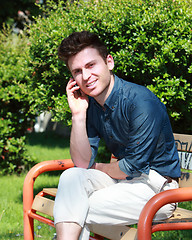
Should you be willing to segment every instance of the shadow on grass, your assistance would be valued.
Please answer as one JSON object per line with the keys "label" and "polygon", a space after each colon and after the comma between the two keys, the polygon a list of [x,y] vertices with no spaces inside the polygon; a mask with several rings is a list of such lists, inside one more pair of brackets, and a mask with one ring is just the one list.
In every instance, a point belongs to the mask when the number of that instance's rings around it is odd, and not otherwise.
{"label": "shadow on grass", "polygon": [[[66,149],[68,153],[70,146],[70,141],[69,137],[64,137],[55,133],[50,131],[48,131],[41,133],[37,133],[33,132],[26,135],[26,141],[27,145],[31,147],[35,147],[35,150],[31,150],[31,151],[35,151],[35,155],[34,156],[36,164],[42,161],[41,157],[46,160],[42,160],[45,161],[55,159],[60,159],[71,158],[69,157],[64,157],[64,154],[61,154],[61,157],[58,157],[58,152],[60,151],[61,153],[66,151]],[[46,174],[50,176],[55,176],[60,175],[62,171],[50,171],[50,172],[43,173]],[[41,156],[42,152],[45,155]],[[46,156],[47,158],[44,157]]]}
{"label": "shadow on grass", "polygon": [[38,145],[47,147],[52,148],[58,147],[61,148],[69,148],[69,138],[65,137],[64,137],[53,132],[45,131],[47,132],[39,133],[34,133],[36,132],[29,133],[26,135],[27,139],[27,144],[31,145],[32,146]]}

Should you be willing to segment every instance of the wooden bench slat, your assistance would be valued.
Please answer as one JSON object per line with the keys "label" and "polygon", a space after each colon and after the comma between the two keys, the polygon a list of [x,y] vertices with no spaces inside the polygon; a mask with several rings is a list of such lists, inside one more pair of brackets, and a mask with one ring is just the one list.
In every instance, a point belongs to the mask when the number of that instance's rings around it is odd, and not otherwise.
{"label": "wooden bench slat", "polygon": [[192,220],[192,211],[182,208],[180,208],[178,207],[175,211],[173,215],[174,216],[169,219],[176,219],[187,218],[191,218]]}
{"label": "wooden bench slat", "polygon": [[153,225],[165,223],[171,223],[186,222],[192,222],[192,211],[181,208],[178,207],[173,214],[173,216],[166,220],[159,221],[155,221],[154,220]]}
{"label": "wooden bench slat", "polygon": [[43,192],[47,194],[55,197],[57,192],[57,188],[43,188]]}
{"label": "wooden bench slat", "polygon": [[34,200],[33,202],[32,209],[39,212],[47,215],[53,217],[53,213],[54,201],[50,199],[40,196],[36,195]]}
{"label": "wooden bench slat", "polygon": [[182,172],[181,174],[181,178],[179,180],[179,186],[180,188],[187,187],[191,187],[192,185],[192,173],[188,172]]}
{"label": "wooden bench slat", "polygon": [[93,225],[89,225],[89,227],[90,231],[102,236],[109,239],[114,240],[128,240],[126,239],[132,240],[136,240],[137,238],[137,229],[135,228],[131,228],[127,226],[117,226],[107,225],[91,224]]}
{"label": "wooden bench slat", "polygon": [[192,135],[182,134],[180,134],[174,133],[174,137],[176,142],[178,152],[179,151],[184,151],[192,153]]}

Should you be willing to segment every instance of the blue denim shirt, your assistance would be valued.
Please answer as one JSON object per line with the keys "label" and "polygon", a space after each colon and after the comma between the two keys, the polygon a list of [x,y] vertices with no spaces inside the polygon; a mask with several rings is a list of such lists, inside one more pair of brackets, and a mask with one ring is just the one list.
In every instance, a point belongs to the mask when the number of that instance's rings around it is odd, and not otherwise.
{"label": "blue denim shirt", "polygon": [[111,93],[104,104],[104,108],[97,103],[94,98],[90,97],[89,106],[87,113],[87,131],[92,151],[92,156],[89,167],[93,164],[96,156],[99,144],[100,138],[103,138],[109,150],[119,159],[119,168],[131,178],[138,176],[142,173],[148,174],[150,169],[155,170],[163,176],[180,177],[180,166],[179,159],[173,136],[172,130],[166,108],[153,93],[143,86],[128,82],[115,76],[115,82]]}

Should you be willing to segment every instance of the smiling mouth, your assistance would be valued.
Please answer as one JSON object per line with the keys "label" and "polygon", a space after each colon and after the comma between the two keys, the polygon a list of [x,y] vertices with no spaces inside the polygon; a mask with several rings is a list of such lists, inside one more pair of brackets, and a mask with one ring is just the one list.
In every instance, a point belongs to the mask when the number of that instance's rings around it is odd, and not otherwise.
{"label": "smiling mouth", "polygon": [[93,86],[96,82],[95,80],[94,82],[90,82],[92,83],[85,85],[88,87]]}

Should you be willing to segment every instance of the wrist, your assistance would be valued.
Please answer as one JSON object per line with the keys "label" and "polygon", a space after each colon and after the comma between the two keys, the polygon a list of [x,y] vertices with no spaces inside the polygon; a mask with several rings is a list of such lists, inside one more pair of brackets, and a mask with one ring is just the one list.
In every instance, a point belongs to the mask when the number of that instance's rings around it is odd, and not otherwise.
{"label": "wrist", "polygon": [[77,122],[82,121],[86,121],[86,111],[78,113],[75,114],[72,114],[72,122],[79,121]]}
{"label": "wrist", "polygon": [[102,163],[95,163],[95,169],[102,171],[104,171],[103,166],[105,165]]}

